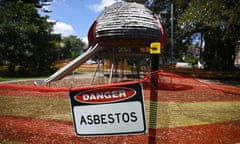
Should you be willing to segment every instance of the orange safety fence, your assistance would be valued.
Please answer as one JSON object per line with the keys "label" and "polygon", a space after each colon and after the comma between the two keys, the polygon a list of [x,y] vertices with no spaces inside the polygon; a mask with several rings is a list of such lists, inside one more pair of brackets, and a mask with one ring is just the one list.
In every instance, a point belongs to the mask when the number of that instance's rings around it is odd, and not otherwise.
{"label": "orange safety fence", "polygon": [[[158,87],[157,118],[156,133],[157,143],[164,143],[173,144],[178,143],[182,144],[189,143],[216,143],[220,144],[233,143],[240,143],[240,89],[239,87],[200,82],[199,80],[172,73],[166,73],[157,71],[153,73],[158,73]],[[149,111],[151,80],[151,72],[139,80],[109,84],[97,85],[86,85],[86,79],[80,80],[77,87],[69,87],[61,85],[60,87],[52,86],[36,86],[31,83],[18,82],[16,83],[4,83],[0,84],[0,143],[6,141],[15,141],[31,143],[82,143],[86,144],[101,143],[109,144],[118,143],[127,143],[131,144],[138,143],[147,143],[149,134],[100,137],[75,137],[73,128],[70,108],[68,99],[70,90],[90,89],[108,86],[115,86],[123,84],[129,84],[139,82],[143,82],[144,96],[147,116],[149,121]],[[63,79],[66,83],[71,83],[71,78]],[[37,114],[42,112],[42,114]]]}
{"label": "orange safety fence", "polygon": [[[166,90],[175,91],[191,89],[196,89],[200,86],[199,85],[208,87],[208,88],[221,91],[225,93],[240,95],[240,89],[239,87],[229,86],[224,85],[212,84],[201,82],[195,79],[190,77],[186,77],[178,74],[163,72],[159,72],[152,72],[154,73],[159,73],[158,81],[159,85],[158,89],[161,90]],[[87,85],[86,87],[85,80],[83,86],[76,87],[72,88],[63,87],[45,86],[37,86],[32,83],[33,84],[26,84],[19,82],[13,83],[15,82],[7,83],[0,83],[0,90],[2,91],[6,90],[25,91],[32,91],[32,93],[37,92],[44,92],[48,93],[53,92],[53,93],[58,92],[67,92],[71,89],[83,89],[101,87],[112,85],[118,85],[132,83],[138,82],[142,82],[144,87],[144,89],[149,89],[151,84],[150,80],[151,74],[152,73],[149,73],[138,81],[126,82],[121,82],[109,84],[95,85]]]}

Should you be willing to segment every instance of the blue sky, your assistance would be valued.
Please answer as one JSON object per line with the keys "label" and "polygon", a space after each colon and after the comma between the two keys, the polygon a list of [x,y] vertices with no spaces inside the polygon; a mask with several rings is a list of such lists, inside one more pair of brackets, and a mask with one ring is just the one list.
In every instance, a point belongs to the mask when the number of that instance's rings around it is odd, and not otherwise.
{"label": "blue sky", "polygon": [[45,8],[50,10],[53,12],[46,14],[50,17],[49,19],[57,22],[54,28],[55,33],[61,33],[63,37],[64,36],[75,35],[82,39],[86,39],[88,31],[91,25],[96,19],[100,14],[103,11],[104,7],[108,6],[120,0],[53,0],[53,1],[49,7]]}

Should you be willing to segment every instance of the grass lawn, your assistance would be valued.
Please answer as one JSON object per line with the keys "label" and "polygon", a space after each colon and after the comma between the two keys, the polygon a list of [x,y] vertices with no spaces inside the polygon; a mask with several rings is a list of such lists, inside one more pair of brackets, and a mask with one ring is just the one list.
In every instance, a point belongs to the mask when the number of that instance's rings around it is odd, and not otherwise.
{"label": "grass lawn", "polygon": [[0,82],[7,81],[10,79],[6,78],[0,77]]}
{"label": "grass lawn", "polygon": [[160,66],[159,69],[160,71],[167,72],[171,72],[179,74],[185,76],[197,78],[212,79],[218,79],[235,80],[240,80],[240,71],[238,70],[228,71],[214,70],[210,70],[192,69],[182,68],[178,68],[167,66]]}
{"label": "grass lawn", "polygon": [[53,119],[58,120],[71,121],[71,117],[70,100],[66,98],[55,98],[35,97],[27,97],[7,96],[0,96],[0,106],[1,112],[0,110],[0,115],[16,116],[23,117],[37,118],[48,119]]}
{"label": "grass lawn", "polygon": [[34,77],[30,78],[32,77],[28,78],[20,77],[19,78],[13,77],[0,77],[0,82],[9,81],[22,80],[31,80],[40,79],[44,77]]}
{"label": "grass lawn", "polygon": [[18,78],[4,77],[0,77],[0,82],[7,81],[16,80],[25,79],[23,78]]}
{"label": "grass lawn", "polygon": [[[209,124],[223,122],[231,121],[240,120],[240,102],[236,101],[231,102],[225,101],[227,102],[157,102],[157,109],[158,113],[157,118],[157,128],[170,128],[182,126],[198,125],[205,124]],[[65,98],[57,98],[35,97],[29,97],[7,96],[0,96],[0,115],[36,118],[45,119],[59,120],[66,121],[71,121],[72,119],[69,99]],[[149,105],[150,101],[146,99],[145,103],[147,116],[149,120]]]}
{"label": "grass lawn", "polygon": [[8,140],[0,140],[0,144],[26,144],[24,142],[20,142]]}
{"label": "grass lawn", "polygon": [[[77,74],[87,72],[94,72],[97,66],[96,64],[89,65],[83,64],[82,66],[76,69],[71,73],[73,73]],[[17,80],[28,80],[28,79],[30,80],[35,79],[39,79],[44,77],[26,77],[28,78],[24,77],[1,77],[0,75],[0,82],[8,81]],[[4,67],[2,66],[0,66],[0,70],[1,72],[2,68],[1,67]],[[50,76],[54,73],[50,74],[48,75]]]}

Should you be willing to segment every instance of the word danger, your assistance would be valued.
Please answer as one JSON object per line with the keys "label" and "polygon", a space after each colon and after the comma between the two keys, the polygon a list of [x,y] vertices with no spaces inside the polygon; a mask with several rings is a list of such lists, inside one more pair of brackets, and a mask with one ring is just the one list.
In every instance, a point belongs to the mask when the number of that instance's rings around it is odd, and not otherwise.
{"label": "word danger", "polygon": [[103,99],[117,98],[126,97],[126,91],[124,90],[121,90],[117,91],[111,91],[99,92],[95,94],[96,93],[85,94],[81,95],[83,96],[83,100],[87,101],[88,100]]}
{"label": "word danger", "polygon": [[111,87],[107,88],[102,88],[85,91],[79,93],[75,96],[75,100],[79,102],[86,103],[109,103],[111,102],[120,101],[131,98],[131,97],[135,96],[136,92],[136,91],[130,88],[122,87]]}
{"label": "word danger", "polygon": [[136,112],[132,112],[128,113],[129,112],[126,112],[122,113],[113,113],[105,114],[101,114],[85,115],[87,116],[81,115],[80,121],[80,125],[91,125],[108,124],[112,124],[123,123],[127,123],[131,122],[133,123],[137,121],[138,120],[137,117]]}

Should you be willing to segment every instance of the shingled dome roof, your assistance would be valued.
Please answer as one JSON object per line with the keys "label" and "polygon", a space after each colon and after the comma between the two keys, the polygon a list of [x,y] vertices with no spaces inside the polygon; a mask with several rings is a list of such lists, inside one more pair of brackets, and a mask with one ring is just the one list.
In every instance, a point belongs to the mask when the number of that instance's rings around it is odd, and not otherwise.
{"label": "shingled dome roof", "polygon": [[154,15],[152,11],[151,11],[143,5],[141,4],[125,2],[118,2],[108,7],[107,7],[97,19],[94,26],[95,30],[95,36],[98,42],[99,43],[104,46],[112,46],[110,45],[119,46],[124,46],[122,45],[131,46],[143,46],[147,45],[148,47],[151,42],[160,41],[162,33],[161,31],[159,19]]}

